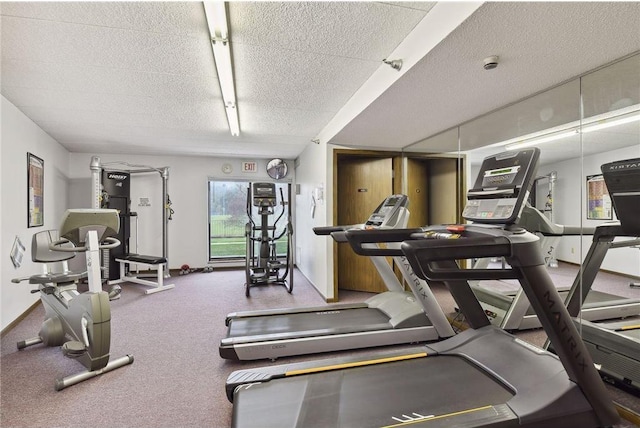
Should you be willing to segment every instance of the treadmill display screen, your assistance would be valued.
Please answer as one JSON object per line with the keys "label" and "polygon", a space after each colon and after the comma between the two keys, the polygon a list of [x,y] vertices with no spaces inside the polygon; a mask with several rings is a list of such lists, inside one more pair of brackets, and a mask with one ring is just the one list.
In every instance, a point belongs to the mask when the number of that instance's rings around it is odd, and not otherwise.
{"label": "treadmill display screen", "polygon": [[396,216],[398,211],[401,206],[406,205],[407,198],[404,196],[390,196],[384,201],[369,218],[365,224],[368,226],[378,227],[382,226],[392,220]]}
{"label": "treadmill display screen", "polygon": [[483,187],[490,186],[494,186],[507,185],[512,183],[517,174],[520,169],[520,166],[513,166],[513,167],[490,170],[485,171],[483,181]]}

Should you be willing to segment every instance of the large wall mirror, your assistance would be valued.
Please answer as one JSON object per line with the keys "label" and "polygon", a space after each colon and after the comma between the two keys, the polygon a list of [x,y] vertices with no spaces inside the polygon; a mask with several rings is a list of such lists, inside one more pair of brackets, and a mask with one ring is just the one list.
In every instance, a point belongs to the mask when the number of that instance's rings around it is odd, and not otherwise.
{"label": "large wall mirror", "polygon": [[[541,149],[540,165],[531,204],[555,223],[588,228],[616,219],[599,176],[601,165],[609,162],[640,157],[640,54],[636,53],[516,103],[404,148],[404,154],[408,159],[421,155],[438,153],[460,158],[459,167],[464,168],[465,190],[471,186],[481,162],[485,157],[522,144],[530,144]],[[585,235],[559,238],[547,244],[549,270],[566,269],[576,274],[561,274],[553,276],[557,286],[567,288],[572,286],[575,277],[581,278],[580,266],[591,244],[592,237]],[[627,286],[629,277],[640,277],[640,249],[631,247],[610,250],[601,266],[601,271],[626,276],[627,285],[618,290],[622,297],[640,299],[640,290]],[[593,288],[598,291],[599,285],[597,277]]]}

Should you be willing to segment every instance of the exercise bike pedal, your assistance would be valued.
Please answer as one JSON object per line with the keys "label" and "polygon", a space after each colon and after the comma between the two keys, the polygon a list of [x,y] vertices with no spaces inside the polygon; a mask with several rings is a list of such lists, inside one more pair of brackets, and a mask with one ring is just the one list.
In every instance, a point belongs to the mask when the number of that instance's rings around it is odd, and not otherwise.
{"label": "exercise bike pedal", "polygon": [[63,355],[69,358],[77,358],[83,355],[86,351],[86,347],[82,342],[78,341],[68,341],[62,345],[62,351]]}
{"label": "exercise bike pedal", "polygon": [[45,294],[50,295],[55,293],[56,289],[56,287],[54,286],[45,286],[38,290],[33,290],[30,292],[34,293],[39,291]]}

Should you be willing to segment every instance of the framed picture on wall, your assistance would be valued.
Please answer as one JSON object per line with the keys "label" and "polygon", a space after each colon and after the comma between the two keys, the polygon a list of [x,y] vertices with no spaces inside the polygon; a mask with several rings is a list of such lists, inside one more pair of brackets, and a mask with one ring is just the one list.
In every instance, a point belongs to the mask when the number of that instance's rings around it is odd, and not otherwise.
{"label": "framed picture on wall", "polygon": [[27,153],[28,193],[28,227],[36,227],[44,225],[44,201],[43,197],[44,191],[44,161],[40,158],[30,153]]}
{"label": "framed picture on wall", "polygon": [[587,176],[587,219],[602,220],[612,220],[612,203],[602,174]]}

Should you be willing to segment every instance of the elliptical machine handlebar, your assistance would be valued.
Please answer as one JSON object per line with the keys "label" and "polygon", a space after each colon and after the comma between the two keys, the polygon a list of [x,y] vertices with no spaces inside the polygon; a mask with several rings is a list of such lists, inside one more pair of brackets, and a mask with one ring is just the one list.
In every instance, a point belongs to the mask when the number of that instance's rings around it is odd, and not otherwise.
{"label": "elliptical machine handlebar", "polygon": [[[54,251],[69,252],[85,252],[89,250],[87,246],[77,247],[64,247],[61,245],[71,242],[70,240],[66,239],[62,239],[56,241],[49,244],[49,249]],[[98,249],[112,249],[118,247],[121,243],[119,240],[113,237],[106,237],[103,241],[99,246]]]}

